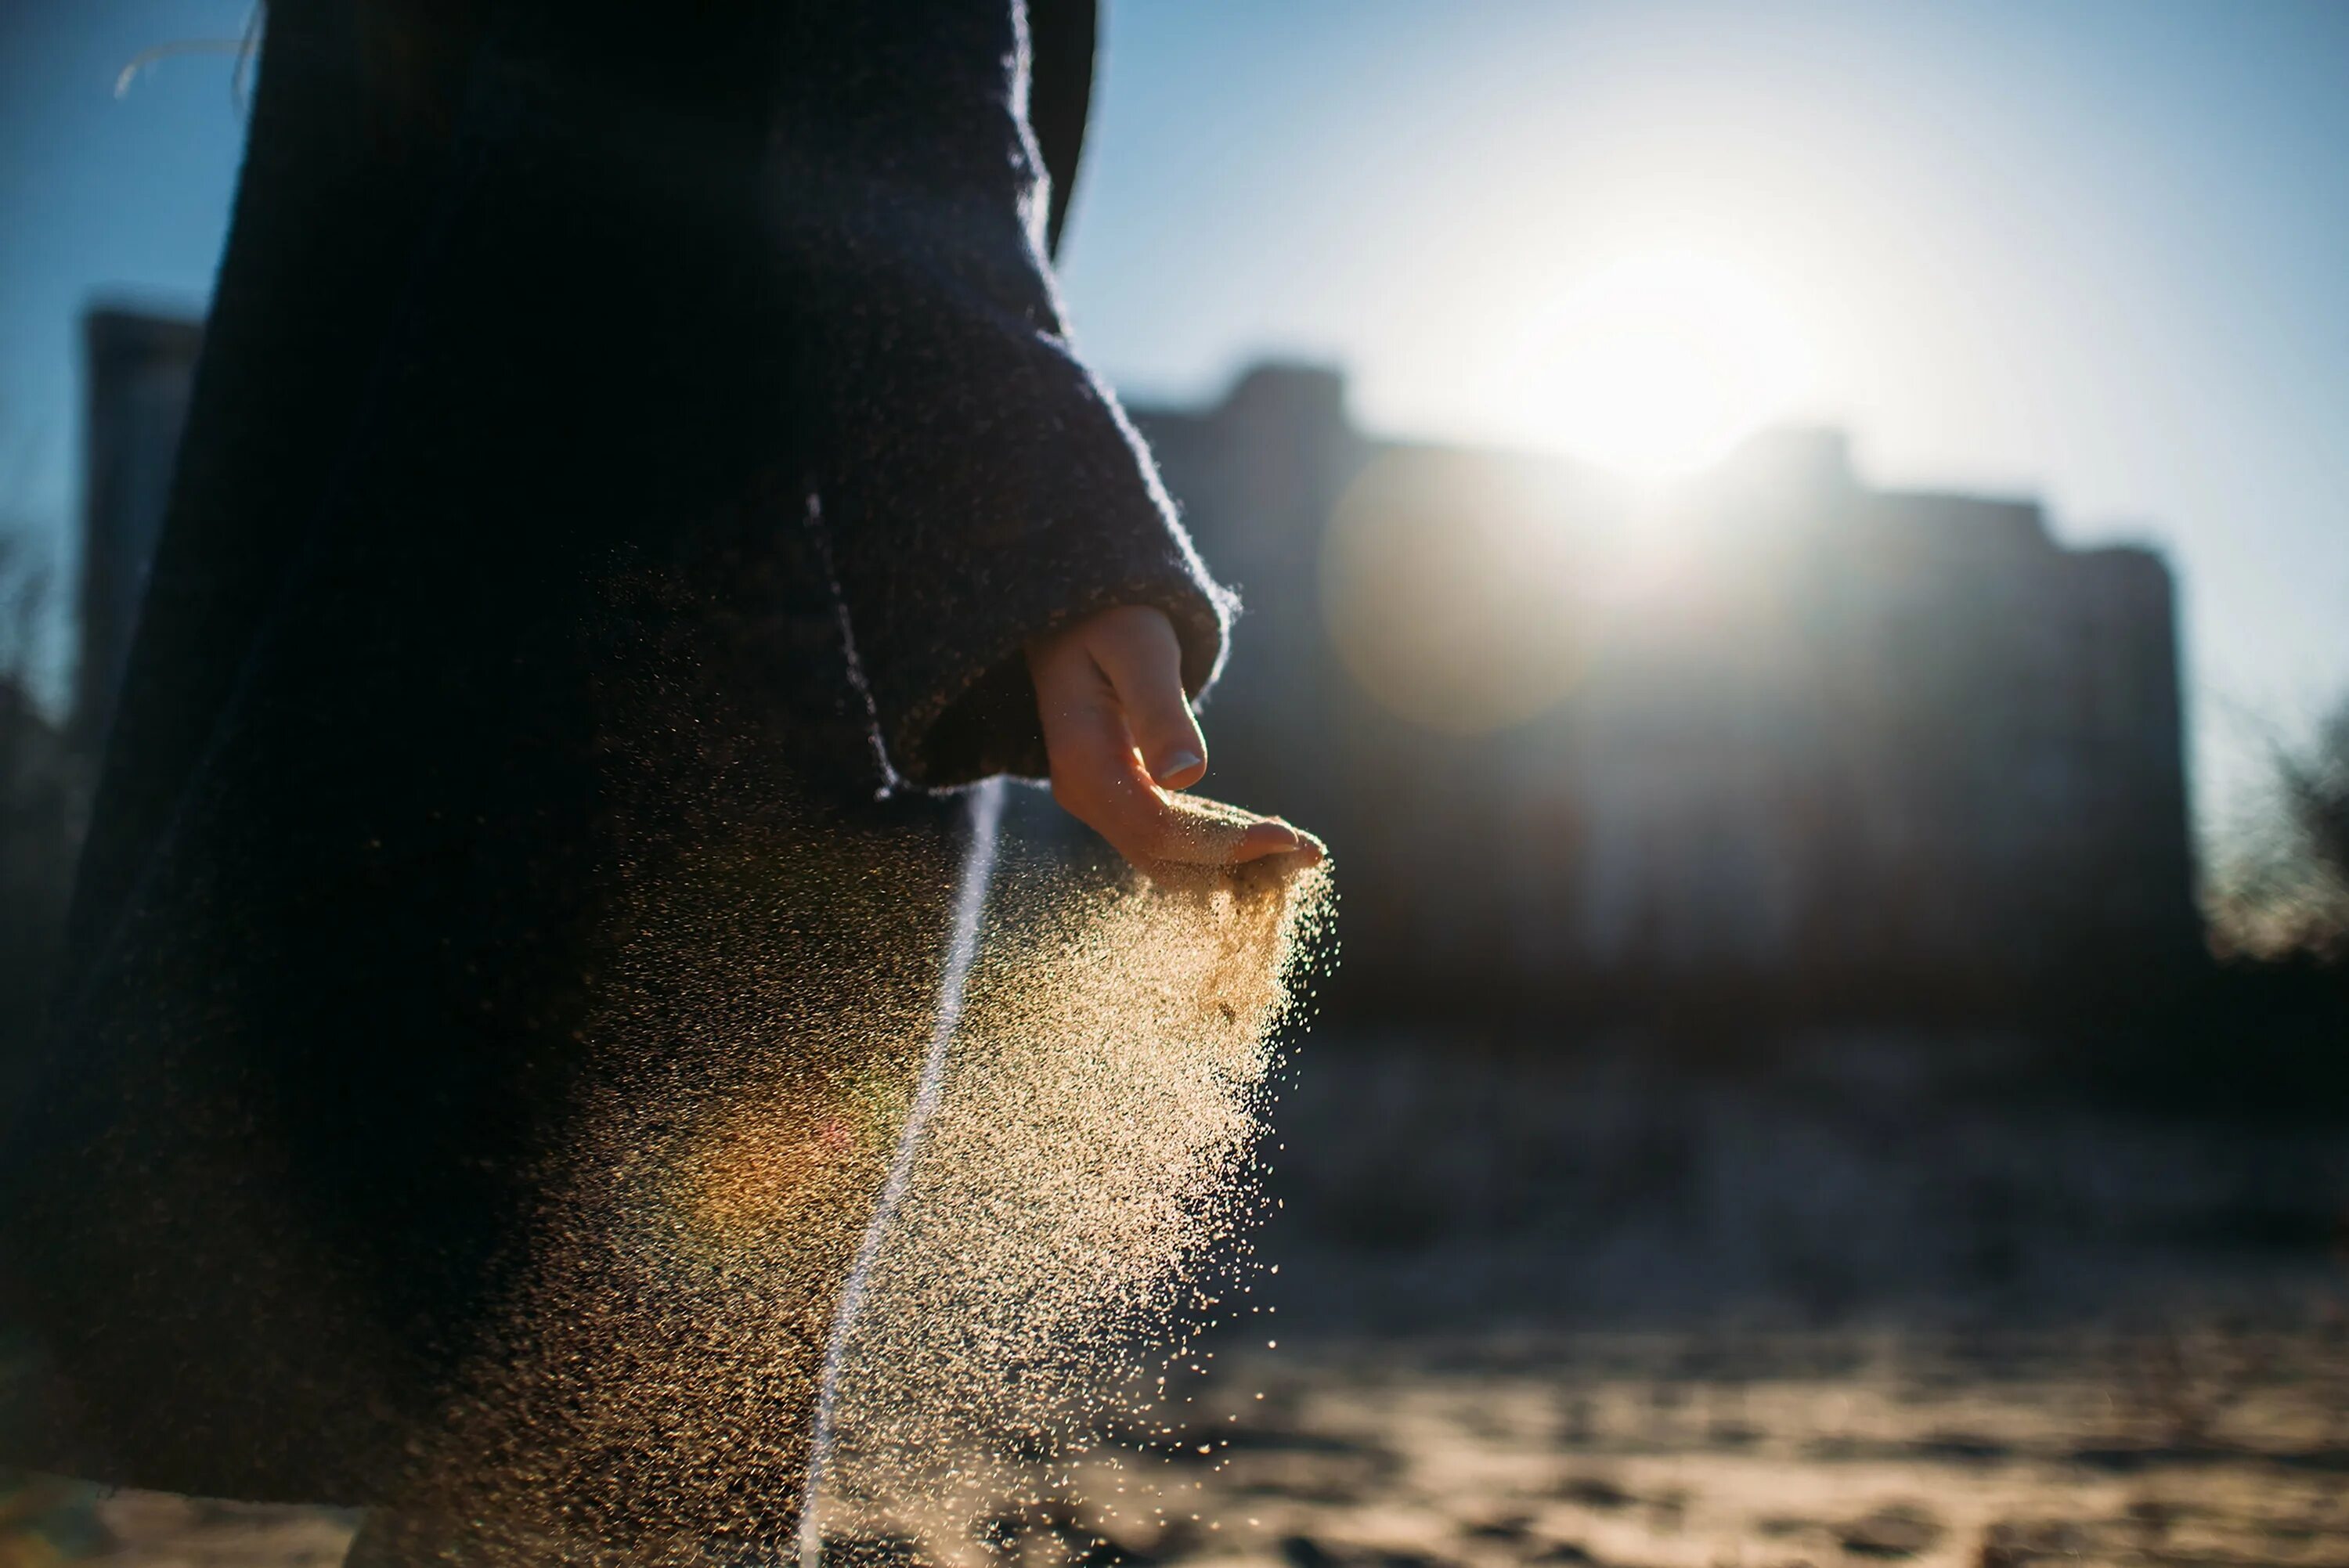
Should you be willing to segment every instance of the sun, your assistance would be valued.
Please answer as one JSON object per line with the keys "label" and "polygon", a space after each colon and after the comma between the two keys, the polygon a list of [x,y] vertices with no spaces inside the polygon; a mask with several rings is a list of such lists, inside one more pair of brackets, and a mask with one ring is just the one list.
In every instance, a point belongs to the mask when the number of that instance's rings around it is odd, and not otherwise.
{"label": "sun", "polygon": [[1517,393],[1519,419],[1543,439],[1584,460],[1641,479],[1671,478],[1704,468],[1765,423],[1786,413],[1806,380],[1808,356],[1801,335],[1771,295],[1737,269],[1713,258],[1687,253],[1651,253],[1619,258],[1573,285],[1526,343]]}

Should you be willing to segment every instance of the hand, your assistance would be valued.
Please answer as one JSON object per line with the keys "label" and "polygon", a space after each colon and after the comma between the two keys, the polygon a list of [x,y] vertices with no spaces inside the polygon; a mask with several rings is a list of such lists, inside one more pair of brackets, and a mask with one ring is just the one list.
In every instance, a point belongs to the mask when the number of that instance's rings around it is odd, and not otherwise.
{"label": "hand", "polygon": [[1206,745],[1182,686],[1178,641],[1165,614],[1154,608],[1129,606],[1107,610],[1029,645],[1025,653],[1037,695],[1055,799],[1140,867],[1155,863],[1233,864],[1288,852],[1323,858],[1319,841],[1281,821],[1175,793],[1200,780],[1206,769]]}

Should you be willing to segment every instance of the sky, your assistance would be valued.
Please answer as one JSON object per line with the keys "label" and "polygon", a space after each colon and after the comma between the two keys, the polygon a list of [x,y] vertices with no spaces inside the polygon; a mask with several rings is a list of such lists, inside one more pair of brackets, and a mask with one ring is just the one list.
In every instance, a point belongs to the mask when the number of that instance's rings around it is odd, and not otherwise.
{"label": "sky", "polygon": [[[2062,541],[2153,542],[2179,572],[2199,803],[2206,828],[2222,829],[2271,742],[2298,734],[2349,685],[2349,5],[2112,0],[1908,4],[1901,0],[1111,0],[1093,125],[1062,273],[1080,346],[1130,397],[1210,399],[1248,362],[1273,354],[1343,366],[1359,420],[1378,432],[1537,447],[1671,467],[1758,421],[1826,421],[1846,427],[1870,482],[2041,497]],[[200,307],[218,259],[243,129],[225,54],[163,59],[117,99],[114,77],[142,47],[243,33],[245,0],[9,0],[0,6],[0,513],[44,532],[67,570],[76,494],[75,317],[94,294]],[[1661,366],[1641,399],[1593,393],[1592,366]]]}

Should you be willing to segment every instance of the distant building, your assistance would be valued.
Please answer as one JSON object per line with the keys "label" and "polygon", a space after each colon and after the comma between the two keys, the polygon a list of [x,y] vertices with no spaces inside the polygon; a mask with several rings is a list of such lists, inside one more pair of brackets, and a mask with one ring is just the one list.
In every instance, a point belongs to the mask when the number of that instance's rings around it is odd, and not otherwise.
{"label": "distant building", "polygon": [[[2158,966],[2197,954],[2171,579],[2149,551],[2059,547],[2034,502],[1877,490],[1857,482],[1840,435],[1795,429],[1762,437],[1667,506],[1560,459],[1371,438],[1352,426],[1336,372],[1269,366],[1247,374],[1216,408],[1134,411],[1206,557],[1248,602],[1211,716],[1212,793],[1281,811],[1329,835],[1340,859],[1346,994],[1529,1003],[1757,985],[1829,996],[2005,995],[2083,972]],[[73,749],[94,752],[113,702],[165,507],[202,333],[198,324],[100,308],[88,315],[88,466]]]}
{"label": "distant building", "polygon": [[2158,965],[2196,953],[2171,583],[2162,560],[2141,548],[2068,550],[2052,542],[2035,503],[1871,490],[1856,480],[1840,435],[1795,430],[1765,436],[1667,504],[1558,460],[1371,439],[1351,427],[1335,373],[1279,366],[1251,371],[1215,409],[1136,411],[1206,557],[1248,603],[1210,719],[1214,791],[1326,830],[1340,859],[1346,994],[1470,995],[1534,1003],[1718,984],[1832,997],[2008,996],[2095,968]]}
{"label": "distant building", "polygon": [[189,405],[202,329],[198,323],[99,306],[85,315],[86,456],[83,543],[78,603],[79,652],[69,730],[77,749],[93,753],[101,742],[135,631],[150,564],[162,526],[180,438]]}
{"label": "distant building", "polygon": [[88,799],[88,769],[16,673],[0,669],[0,1117],[15,1105],[49,989],[55,983],[73,871]]}

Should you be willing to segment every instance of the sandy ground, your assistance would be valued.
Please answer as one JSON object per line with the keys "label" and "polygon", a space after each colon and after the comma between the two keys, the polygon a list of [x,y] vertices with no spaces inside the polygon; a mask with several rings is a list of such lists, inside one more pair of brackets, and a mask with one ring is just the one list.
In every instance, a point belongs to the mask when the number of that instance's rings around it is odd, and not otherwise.
{"label": "sandy ground", "polygon": [[[999,1521],[994,1539],[1019,1568],[1174,1563],[1295,1568],[1499,1568],[1518,1564],[1790,1568],[1892,1563],[2014,1568],[2041,1563],[2318,1568],[2349,1563],[2349,1336],[2322,1315],[2284,1327],[1958,1336],[1849,1330],[1790,1336],[1585,1335],[1547,1341],[1357,1342],[1230,1359],[1176,1400],[1184,1419],[1148,1453],[1080,1470],[1061,1505]],[[0,1565],[26,1568],[64,1562],[320,1568],[337,1560],[356,1522],[347,1512],[219,1504],[20,1479],[0,1500]]]}
{"label": "sandy ground", "polygon": [[1235,1368],[1198,1398],[1189,1476],[1151,1503],[1169,1522],[1156,1534],[1133,1521],[1102,1521],[1102,1532],[1164,1556],[1327,1568],[1427,1568],[1431,1564],[1743,1564],[2123,1563],[2168,1564],[2349,1563],[2349,1361],[2337,1331],[2321,1323],[2299,1330],[1960,1340],[1852,1333],[1767,1338],[1590,1336],[1544,1346],[1364,1346]]}
{"label": "sandy ground", "polygon": [[[1752,1081],[1677,1082],[1609,1063],[1340,1045],[1320,1047],[1277,1116],[1279,1208],[1261,1239],[1278,1273],[1278,1328],[1204,1347],[1141,1451],[1078,1467],[1053,1506],[1007,1512],[953,1558],[1019,1568],[1940,1568],[2124,1563],[2180,1568],[2349,1568],[2349,1137],[2335,1129],[2186,1124],[1949,1088],[1950,1046],[1868,1038]],[[0,1475],[0,1568],[73,1563],[326,1568],[357,1523],[350,1513],[202,1502]],[[906,1555],[877,1550],[859,1568],[903,1568]]]}
{"label": "sandy ground", "polygon": [[192,1568],[330,1568],[343,1560],[358,1517],[345,1511],[220,1502],[145,1491],[109,1491],[55,1478],[0,1475],[0,1568],[48,1568],[52,1564],[84,1562]]}

